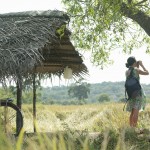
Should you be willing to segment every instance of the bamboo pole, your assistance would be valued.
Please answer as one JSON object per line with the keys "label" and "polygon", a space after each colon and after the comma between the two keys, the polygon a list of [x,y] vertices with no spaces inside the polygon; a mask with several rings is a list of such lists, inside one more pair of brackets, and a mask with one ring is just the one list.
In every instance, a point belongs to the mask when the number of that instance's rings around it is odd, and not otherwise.
{"label": "bamboo pole", "polygon": [[[21,108],[22,102],[22,79],[21,75],[19,75],[17,81],[17,105],[20,109],[21,110],[22,106]],[[19,124],[20,120],[19,121],[18,113],[16,113],[16,129],[18,133],[19,128]]]}
{"label": "bamboo pole", "polygon": [[33,77],[33,128],[35,133],[36,131],[36,82],[35,79],[36,81],[36,76],[34,72]]}

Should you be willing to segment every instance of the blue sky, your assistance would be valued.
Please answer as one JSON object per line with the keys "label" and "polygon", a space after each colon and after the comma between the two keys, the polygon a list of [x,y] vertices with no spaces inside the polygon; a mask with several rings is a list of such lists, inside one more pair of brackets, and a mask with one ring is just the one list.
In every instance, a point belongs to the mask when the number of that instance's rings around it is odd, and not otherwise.
{"label": "blue sky", "polygon": [[[127,59],[130,55],[120,53],[122,52],[120,51],[114,51],[114,53],[112,53],[111,57],[114,61],[114,64],[107,67],[102,70],[100,70],[100,68],[93,66],[87,58],[89,58],[89,53],[83,53],[85,60],[84,58],[84,62],[87,66],[89,70],[90,75],[91,76],[87,77],[87,82],[94,83],[99,83],[105,81],[110,81],[114,82],[117,81],[121,81],[125,80],[125,69],[126,71],[125,64]],[[21,11],[38,10],[49,10],[47,9],[55,10],[53,9],[63,10],[63,7],[61,3],[59,2],[62,0],[1,0],[0,11],[0,13],[17,12]],[[145,49],[144,47],[137,50],[134,50],[132,54],[131,55],[133,55],[138,59],[136,60],[142,60],[145,65],[145,66],[150,72],[150,55],[146,54],[145,53]],[[55,85],[67,84],[73,82],[72,80],[68,81],[63,80],[63,78],[60,82],[56,77],[54,84]],[[141,83],[145,83],[150,84],[150,76],[141,76]],[[49,86],[51,84],[50,83],[46,81],[47,82],[43,82],[44,87],[45,86]]]}

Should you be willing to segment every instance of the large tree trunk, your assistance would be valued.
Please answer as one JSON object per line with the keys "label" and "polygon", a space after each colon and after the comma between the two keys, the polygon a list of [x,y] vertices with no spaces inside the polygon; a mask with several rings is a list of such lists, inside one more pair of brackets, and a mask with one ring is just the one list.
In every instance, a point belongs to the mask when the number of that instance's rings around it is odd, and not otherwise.
{"label": "large tree trunk", "polygon": [[150,16],[149,16],[140,10],[136,9],[137,8],[133,9],[133,7],[129,7],[124,3],[123,2],[121,9],[121,10],[125,16],[135,21],[144,29],[146,33],[150,36]]}

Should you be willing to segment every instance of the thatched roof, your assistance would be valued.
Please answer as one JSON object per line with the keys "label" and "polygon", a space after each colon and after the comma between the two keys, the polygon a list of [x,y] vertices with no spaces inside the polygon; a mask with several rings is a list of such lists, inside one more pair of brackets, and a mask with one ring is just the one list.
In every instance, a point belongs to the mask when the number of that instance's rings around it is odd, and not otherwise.
{"label": "thatched roof", "polygon": [[33,11],[14,13],[0,14],[0,80],[10,76],[16,77],[18,75],[26,75],[33,72],[40,73],[57,74],[62,74],[64,67],[68,66],[72,68],[74,75],[78,75],[87,73],[87,69],[83,62],[81,57],[79,53],[75,49],[71,42],[69,37],[71,33],[66,27],[69,21],[69,17],[64,12],[55,10],[56,11]]}

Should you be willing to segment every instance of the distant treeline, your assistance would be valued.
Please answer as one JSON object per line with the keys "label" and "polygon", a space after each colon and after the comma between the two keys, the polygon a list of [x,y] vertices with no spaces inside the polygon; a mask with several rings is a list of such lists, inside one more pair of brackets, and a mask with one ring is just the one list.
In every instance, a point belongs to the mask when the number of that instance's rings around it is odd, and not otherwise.
{"label": "distant treeline", "polygon": [[[68,95],[68,91],[70,87],[71,86],[63,86],[45,87],[41,87],[37,89],[37,101],[38,103],[49,104],[61,104],[66,105],[77,104],[81,104],[81,102],[86,103],[97,103],[102,101],[99,101],[101,95],[106,98],[110,97],[109,98],[110,101],[115,101],[117,102],[123,100],[125,97],[125,93],[124,82],[101,82],[103,83],[90,84],[89,89],[90,87],[90,93],[88,94],[88,98],[84,100],[79,102],[80,101],[76,98],[71,97]],[[0,87],[0,98],[5,98],[10,97],[14,99],[14,102],[16,102],[16,88],[12,86],[10,86],[10,87],[6,89],[2,87]],[[26,89],[28,90],[23,91],[22,98],[22,102],[25,103],[32,103],[33,96],[33,92],[32,87],[28,88]],[[148,100],[150,103],[150,84],[146,85],[147,84],[142,84],[142,86],[144,90]],[[106,100],[101,100],[104,101]]]}
{"label": "distant treeline", "polygon": [[[107,94],[113,102],[114,101],[119,101],[125,97],[125,95],[124,82],[103,82],[101,83],[91,84],[90,87],[90,93],[87,100],[86,99],[87,103],[93,103],[98,102],[98,99],[101,94]],[[43,87],[41,93],[41,98],[44,104],[45,103],[67,103],[67,101],[70,101],[72,103],[77,100],[74,97],[74,99],[69,97],[68,92],[69,86],[56,86],[52,87]],[[148,99],[150,98],[150,84],[146,85],[147,84],[142,84],[142,88],[143,87],[145,92]]]}

